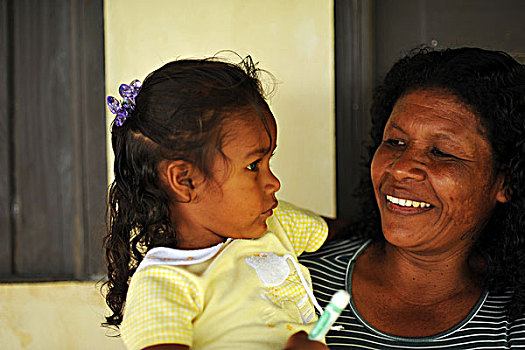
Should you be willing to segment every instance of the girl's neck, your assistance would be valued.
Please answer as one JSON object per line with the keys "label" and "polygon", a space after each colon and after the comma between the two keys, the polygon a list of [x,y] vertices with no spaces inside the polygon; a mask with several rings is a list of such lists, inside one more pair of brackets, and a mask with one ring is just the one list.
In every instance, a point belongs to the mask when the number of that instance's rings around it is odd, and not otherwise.
{"label": "girl's neck", "polygon": [[178,203],[172,203],[171,210],[171,221],[174,228],[175,228],[177,240],[177,249],[186,250],[193,250],[209,248],[226,241],[227,237],[220,236],[201,224],[198,219],[193,217],[194,210],[187,205],[181,205]]}
{"label": "girl's neck", "polygon": [[193,236],[189,236],[189,239],[184,239],[188,236],[183,235],[179,235],[177,242],[177,249],[188,250],[192,250],[203,249],[215,246],[218,244],[225,242],[227,238],[216,235],[211,237],[215,240],[211,244],[209,238],[205,241],[200,241],[199,238],[202,237],[197,235]]}

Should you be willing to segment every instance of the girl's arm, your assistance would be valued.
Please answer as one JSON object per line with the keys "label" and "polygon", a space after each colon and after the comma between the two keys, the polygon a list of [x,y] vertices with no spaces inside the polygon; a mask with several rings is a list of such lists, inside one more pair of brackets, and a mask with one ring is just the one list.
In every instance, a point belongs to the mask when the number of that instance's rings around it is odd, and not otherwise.
{"label": "girl's arm", "polygon": [[[284,350],[328,350],[327,346],[321,342],[308,340],[308,336],[306,332],[302,331],[291,336],[287,342]],[[189,350],[189,347],[187,345],[175,344],[160,344],[144,348],[143,350]]]}
{"label": "girl's arm", "polygon": [[189,346],[180,344],[157,344],[159,345],[150,346],[143,349],[144,350],[189,350]]}

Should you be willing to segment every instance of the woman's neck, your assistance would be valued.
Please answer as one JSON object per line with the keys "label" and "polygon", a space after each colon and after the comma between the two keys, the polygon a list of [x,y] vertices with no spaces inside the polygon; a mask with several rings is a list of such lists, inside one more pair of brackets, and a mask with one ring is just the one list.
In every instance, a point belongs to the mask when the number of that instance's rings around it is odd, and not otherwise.
{"label": "woman's neck", "polygon": [[376,265],[374,269],[378,279],[383,281],[382,283],[390,285],[392,291],[399,299],[408,304],[422,306],[439,304],[463,294],[479,293],[483,282],[484,260],[477,254],[471,254],[468,250],[452,252],[447,252],[442,254],[428,255],[413,252],[393,246],[387,242],[384,246],[377,244],[370,247],[370,258],[369,263]]}
{"label": "woman's neck", "polygon": [[372,327],[388,334],[405,337],[423,337],[438,334],[450,329],[466,318],[478,302],[483,291],[483,261],[479,256],[473,260],[467,252],[435,256],[419,254],[398,248],[388,244],[373,243],[356,260],[351,277],[351,285],[352,301],[358,312]]}

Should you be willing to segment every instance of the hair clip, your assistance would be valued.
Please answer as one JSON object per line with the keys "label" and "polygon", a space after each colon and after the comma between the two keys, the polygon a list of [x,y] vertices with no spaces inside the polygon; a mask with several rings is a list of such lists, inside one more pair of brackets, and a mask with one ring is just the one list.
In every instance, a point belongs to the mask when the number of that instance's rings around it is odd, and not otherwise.
{"label": "hair clip", "polygon": [[107,104],[111,112],[116,115],[113,123],[118,127],[122,126],[126,119],[128,118],[135,107],[135,99],[141,88],[142,84],[139,80],[135,79],[129,85],[121,84],[119,89],[119,93],[124,100],[121,102],[113,96],[107,96]]}

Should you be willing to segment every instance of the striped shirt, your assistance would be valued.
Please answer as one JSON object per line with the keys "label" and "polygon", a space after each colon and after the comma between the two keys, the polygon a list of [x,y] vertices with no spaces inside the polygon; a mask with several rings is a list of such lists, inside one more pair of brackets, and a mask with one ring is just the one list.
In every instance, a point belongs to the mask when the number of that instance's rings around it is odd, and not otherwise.
{"label": "striped shirt", "polygon": [[[330,350],[341,349],[525,349],[525,316],[508,323],[506,313],[512,294],[509,292],[497,295],[485,292],[471,312],[461,323],[449,330],[434,336],[419,338],[407,338],[392,336],[375,329],[359,316],[352,304],[346,308],[336,322],[334,326],[344,326],[343,330],[333,330],[328,333],[326,340]],[[340,289],[349,290],[349,283],[353,262],[368,242],[362,239],[351,239],[349,240],[337,240],[326,244],[319,250],[313,253],[303,254],[300,259],[301,263],[308,267],[311,274],[315,296],[324,308],[333,294]]]}

